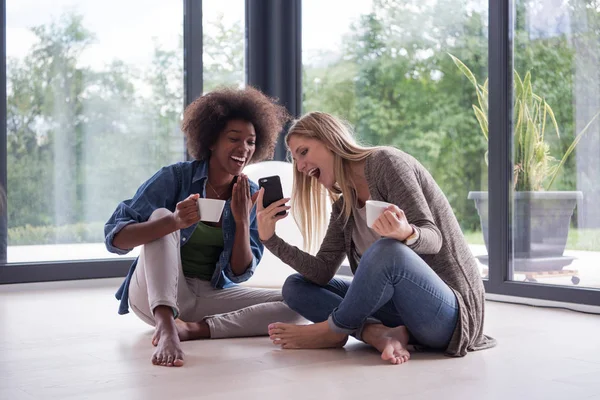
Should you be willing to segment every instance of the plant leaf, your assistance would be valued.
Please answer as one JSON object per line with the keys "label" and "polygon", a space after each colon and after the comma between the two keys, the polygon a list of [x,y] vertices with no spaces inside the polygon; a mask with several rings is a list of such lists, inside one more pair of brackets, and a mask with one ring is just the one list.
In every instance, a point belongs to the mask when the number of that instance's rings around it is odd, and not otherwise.
{"label": "plant leaf", "polygon": [[566,161],[569,156],[575,148],[581,139],[583,135],[587,132],[588,129],[600,114],[600,110],[599,112],[595,114],[585,127],[575,138],[563,156],[552,177],[547,187],[547,191],[551,187],[554,182],[556,178],[558,173]]}
{"label": "plant leaf", "polygon": [[558,137],[560,138],[559,128],[553,111],[551,107],[546,103],[545,102],[545,106],[553,124],[554,128],[556,131]]}
{"label": "plant leaf", "polygon": [[488,139],[488,123],[487,116],[481,109],[474,105],[473,106],[474,112],[479,123],[481,129],[485,138],[487,142]]}
{"label": "plant leaf", "polygon": [[468,79],[475,87],[477,91],[479,91],[476,78],[470,70],[465,64],[452,54],[448,53],[449,55],[452,59],[459,69]]}

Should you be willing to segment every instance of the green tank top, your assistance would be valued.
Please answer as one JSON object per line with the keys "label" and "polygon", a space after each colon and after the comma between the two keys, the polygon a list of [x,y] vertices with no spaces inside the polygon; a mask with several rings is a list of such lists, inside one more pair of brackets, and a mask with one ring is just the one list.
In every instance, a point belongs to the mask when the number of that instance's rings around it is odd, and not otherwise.
{"label": "green tank top", "polygon": [[223,232],[221,227],[212,227],[207,225],[200,221],[186,244],[181,247],[181,259],[183,272],[186,277],[192,277],[210,281],[215,270],[219,258],[224,246]]}

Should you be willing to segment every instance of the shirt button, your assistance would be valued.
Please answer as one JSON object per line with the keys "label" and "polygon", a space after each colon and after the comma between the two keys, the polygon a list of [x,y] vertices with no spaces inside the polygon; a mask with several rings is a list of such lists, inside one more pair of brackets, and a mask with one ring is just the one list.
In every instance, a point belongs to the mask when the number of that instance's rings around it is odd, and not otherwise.
{"label": "shirt button", "polygon": [[186,238],[184,237],[183,236],[182,241],[186,241]]}

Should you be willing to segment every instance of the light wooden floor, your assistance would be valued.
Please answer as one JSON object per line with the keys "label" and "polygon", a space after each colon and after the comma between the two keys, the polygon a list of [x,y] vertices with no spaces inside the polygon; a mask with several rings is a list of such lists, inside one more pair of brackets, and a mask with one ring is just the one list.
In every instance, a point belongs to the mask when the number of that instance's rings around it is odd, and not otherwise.
{"label": "light wooden floor", "polygon": [[412,360],[401,366],[385,365],[376,352],[359,342],[351,341],[344,350],[282,351],[265,338],[187,342],[182,345],[187,356],[187,365],[179,369],[152,366],[149,361],[152,350],[150,343],[151,329],[132,315],[122,316],[116,315],[117,303],[112,296],[119,280],[92,281],[0,286],[0,400],[43,399],[167,399],[377,399],[600,399],[600,316],[564,311],[488,302],[486,332],[500,340],[498,348],[470,354],[466,358],[452,359],[433,354],[414,354]]}

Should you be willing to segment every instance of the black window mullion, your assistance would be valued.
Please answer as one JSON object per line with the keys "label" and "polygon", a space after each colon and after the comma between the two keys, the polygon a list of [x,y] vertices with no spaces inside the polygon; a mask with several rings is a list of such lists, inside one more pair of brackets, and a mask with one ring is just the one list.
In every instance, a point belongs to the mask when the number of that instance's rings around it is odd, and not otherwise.
{"label": "black window mullion", "polygon": [[508,280],[512,258],[511,215],[512,149],[512,44],[511,18],[512,0],[489,0],[489,118],[489,168],[488,172],[489,204],[489,281],[487,285],[490,291],[498,293],[504,281]]}

